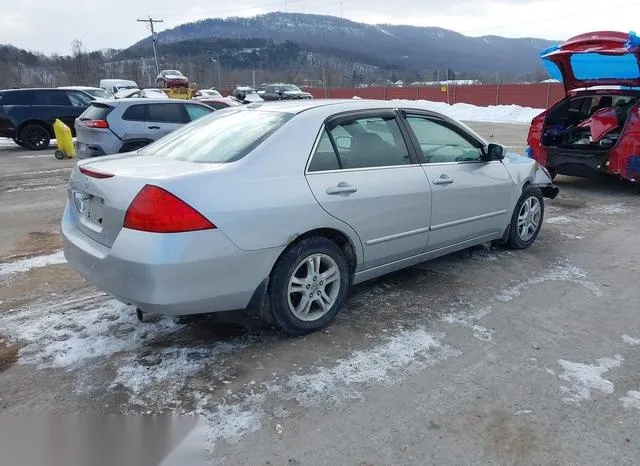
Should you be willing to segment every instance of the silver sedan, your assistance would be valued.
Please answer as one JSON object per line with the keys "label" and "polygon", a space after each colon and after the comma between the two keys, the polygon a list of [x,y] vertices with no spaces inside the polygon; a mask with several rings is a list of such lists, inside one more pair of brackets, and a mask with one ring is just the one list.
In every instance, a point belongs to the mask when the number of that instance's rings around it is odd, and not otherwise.
{"label": "silver sedan", "polygon": [[534,242],[543,223],[544,197],[554,198],[558,192],[545,169],[529,158],[505,153],[502,145],[489,144],[469,128],[417,103],[356,100],[317,100],[251,104],[223,110],[187,125],[137,152],[79,161],[69,177],[69,196],[62,220],[65,254],[72,267],[92,284],[144,312],[180,315],[240,309],[255,311],[290,334],[299,335],[326,327],[343,305],[350,286],[443,255],[489,241],[501,242],[514,249],[526,248]]}

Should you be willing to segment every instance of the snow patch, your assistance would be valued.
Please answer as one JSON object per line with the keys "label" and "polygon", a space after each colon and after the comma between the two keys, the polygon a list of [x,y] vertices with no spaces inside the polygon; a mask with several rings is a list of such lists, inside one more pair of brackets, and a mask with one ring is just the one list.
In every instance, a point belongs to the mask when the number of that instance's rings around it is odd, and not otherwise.
{"label": "snow patch", "polygon": [[612,215],[619,214],[629,213],[630,209],[626,207],[624,203],[610,203],[612,204],[596,205],[592,206],[588,209],[591,213],[596,214]]}
{"label": "snow patch", "polygon": [[64,186],[57,186],[52,185],[48,186],[42,186],[28,187],[24,187],[12,188],[5,191],[5,193],[23,192],[38,191],[49,190],[53,189],[64,188]]}
{"label": "snow patch", "polygon": [[542,273],[527,280],[515,284],[508,288],[503,289],[496,297],[496,299],[503,302],[507,302],[517,297],[534,286],[550,281],[564,281],[582,286],[597,296],[602,296],[602,291],[593,283],[585,279],[587,274],[580,269],[567,263],[566,261],[558,261]]}
{"label": "snow patch", "polygon": [[515,105],[499,105],[495,106],[481,107],[465,103],[448,104],[443,102],[436,102],[424,100],[419,100],[411,101],[399,99],[394,99],[403,102],[411,108],[420,107],[438,112],[460,121],[473,121],[503,123],[507,123],[530,124],[532,119],[545,110]]}
{"label": "snow patch", "polygon": [[360,387],[373,383],[387,384],[395,382],[403,377],[437,361],[461,353],[441,343],[443,335],[433,335],[422,329],[401,332],[380,345],[367,350],[355,351],[351,357],[340,360],[332,367],[319,369],[315,372],[307,374],[292,374],[283,384],[267,385],[267,390],[284,400],[296,400],[302,407],[310,407],[325,403],[333,403],[338,404],[345,400],[364,399]]}
{"label": "snow patch", "polygon": [[626,396],[619,399],[622,401],[624,408],[630,409],[634,408],[640,410],[640,391],[628,391]]}
{"label": "snow patch", "polygon": [[552,224],[568,224],[572,222],[572,221],[573,220],[566,216],[558,216],[554,217],[549,217],[545,219],[545,223]]}
{"label": "snow patch", "polygon": [[26,272],[34,268],[44,267],[52,265],[56,265],[66,263],[66,260],[62,251],[57,251],[57,252],[45,255],[41,255],[6,263],[0,263],[0,279],[13,274]]}
{"label": "snow patch", "polygon": [[621,336],[624,343],[631,345],[640,345],[640,339],[634,338],[626,334]]}
{"label": "snow patch", "polygon": [[264,415],[265,394],[252,394],[240,402],[228,404],[220,404],[216,408],[207,418],[209,424],[208,443],[210,452],[214,451],[215,445],[220,438],[231,444],[235,444],[245,435],[256,431],[260,429]]}
{"label": "snow patch", "polygon": [[620,367],[623,360],[621,355],[616,355],[612,358],[607,357],[598,359],[595,364],[590,364],[576,363],[564,360],[559,360],[558,362],[565,372],[558,377],[570,383],[569,387],[565,386],[561,386],[561,391],[567,395],[562,401],[576,403],[590,399],[592,390],[597,390],[606,394],[612,394],[614,390],[614,384],[601,376],[613,368]]}
{"label": "snow patch", "polygon": [[110,300],[97,304],[95,300],[100,294],[77,297],[41,307],[31,307],[6,314],[0,318],[0,327],[5,328],[11,340],[23,342],[24,346],[19,353],[19,364],[33,364],[40,368],[58,367],[72,370],[92,358],[104,358],[119,352],[138,347],[143,340],[178,329],[181,326],[168,319],[163,319],[158,322],[140,325],[131,306],[125,305],[116,300]]}
{"label": "snow patch", "polygon": [[480,324],[481,320],[492,312],[492,307],[485,307],[472,312],[457,311],[446,315],[442,319],[443,321],[452,324],[458,324],[471,330],[474,337],[482,341],[489,342],[493,340],[493,331],[481,325]]}

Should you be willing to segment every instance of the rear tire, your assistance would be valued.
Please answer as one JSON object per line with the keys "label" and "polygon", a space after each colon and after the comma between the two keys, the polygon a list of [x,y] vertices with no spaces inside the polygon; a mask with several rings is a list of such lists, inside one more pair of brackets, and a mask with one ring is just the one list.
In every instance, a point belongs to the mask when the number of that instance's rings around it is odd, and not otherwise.
{"label": "rear tire", "polygon": [[348,263],[344,253],[334,242],[322,237],[311,237],[302,240],[286,250],[277,262],[272,273],[269,289],[270,307],[274,322],[283,331],[295,337],[320,330],[328,326],[344,304],[349,287],[350,279]]}
{"label": "rear tire", "polygon": [[49,147],[51,137],[47,128],[40,124],[35,123],[31,123],[26,125],[21,129],[19,139],[25,148],[32,150],[42,150]]}
{"label": "rear tire", "polygon": [[524,190],[515,207],[511,220],[508,237],[506,243],[509,248],[514,249],[524,249],[529,247],[536,239],[540,231],[544,217],[544,203],[541,191],[537,188],[532,186],[528,186]]}

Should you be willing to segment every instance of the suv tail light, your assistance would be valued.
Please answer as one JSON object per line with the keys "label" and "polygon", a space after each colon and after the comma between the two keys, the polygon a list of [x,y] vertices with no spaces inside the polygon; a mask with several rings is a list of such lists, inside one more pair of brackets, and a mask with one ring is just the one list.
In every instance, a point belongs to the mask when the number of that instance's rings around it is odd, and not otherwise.
{"label": "suv tail light", "polygon": [[173,233],[213,229],[217,227],[191,206],[174,195],[160,187],[152,185],[145,185],[132,201],[126,212],[123,225],[124,228],[148,232],[163,233]]}
{"label": "suv tail light", "polygon": [[109,128],[108,122],[105,120],[85,120],[83,121],[86,126],[90,128],[97,128],[104,129]]}

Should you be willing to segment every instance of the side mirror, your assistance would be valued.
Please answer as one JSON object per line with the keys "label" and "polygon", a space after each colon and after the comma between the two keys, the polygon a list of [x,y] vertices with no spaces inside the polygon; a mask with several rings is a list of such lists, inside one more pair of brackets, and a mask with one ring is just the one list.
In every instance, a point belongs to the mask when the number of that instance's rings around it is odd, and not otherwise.
{"label": "side mirror", "polygon": [[490,143],[487,147],[485,157],[484,155],[484,160],[489,161],[496,160],[500,160],[504,159],[504,147],[499,144]]}
{"label": "side mirror", "polygon": [[339,137],[335,137],[335,143],[338,149],[350,150],[351,146],[352,137],[342,136],[337,136]]}

